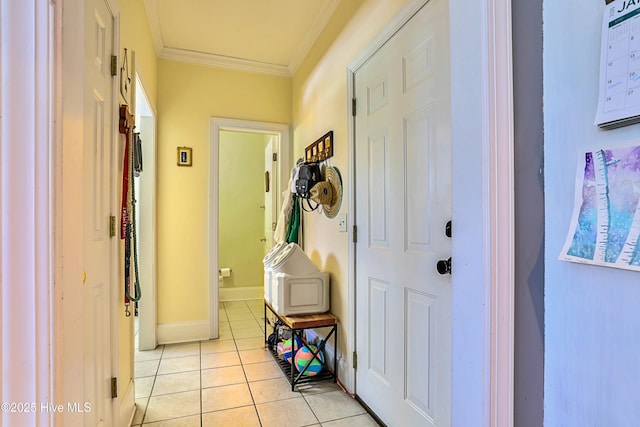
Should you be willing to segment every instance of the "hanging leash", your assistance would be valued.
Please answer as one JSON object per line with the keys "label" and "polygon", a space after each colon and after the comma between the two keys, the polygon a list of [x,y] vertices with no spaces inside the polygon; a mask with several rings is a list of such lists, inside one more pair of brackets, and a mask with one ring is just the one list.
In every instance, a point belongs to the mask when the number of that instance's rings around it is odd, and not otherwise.
{"label": "hanging leash", "polygon": [[129,309],[130,301],[127,295],[130,284],[130,256],[129,233],[130,229],[129,224],[128,206],[127,206],[129,183],[129,162],[130,140],[129,136],[130,132],[130,124],[132,118],[128,110],[128,106],[124,105],[120,107],[120,133],[125,133],[125,145],[123,167],[122,194],[121,207],[121,239],[125,241],[124,250],[124,297],[125,313],[126,317],[130,317],[131,313]]}
{"label": "hanging leash", "polygon": [[133,253],[134,275],[134,296],[130,295],[129,285],[125,287],[125,298],[137,303],[141,297],[141,292],[139,282],[138,249],[137,251],[137,228],[136,205],[137,201],[135,197],[135,179],[133,176],[134,171],[133,164],[133,156],[130,156],[131,164],[130,163],[131,183],[131,203],[132,217],[130,223],[130,227],[129,234],[130,238],[133,242]]}
{"label": "hanging leash", "polygon": [[[125,134],[125,148],[123,164],[123,176],[121,210],[121,239],[125,240],[124,261],[124,297],[125,313],[126,317],[131,317],[130,305],[131,301],[138,302],[141,297],[138,275],[137,248],[135,233],[135,206],[134,185],[131,146],[130,136],[133,128],[133,116],[129,113],[127,104],[120,107],[120,124],[119,128],[120,132]],[[132,249],[131,246],[131,236],[132,232],[134,243],[133,252],[135,275],[134,289],[135,291],[135,297],[131,297],[130,290],[131,280],[130,273]],[[132,215],[130,217],[128,208],[129,194],[129,187],[131,184],[131,189]]]}

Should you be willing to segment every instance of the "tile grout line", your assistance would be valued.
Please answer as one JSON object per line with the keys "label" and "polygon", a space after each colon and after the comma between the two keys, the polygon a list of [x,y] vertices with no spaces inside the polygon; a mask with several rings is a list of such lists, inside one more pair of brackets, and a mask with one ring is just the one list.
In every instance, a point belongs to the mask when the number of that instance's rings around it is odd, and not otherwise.
{"label": "tile grout line", "polygon": [[164,353],[165,348],[164,344],[162,350],[160,354],[160,358],[158,361],[158,365],[156,368],[155,374],[153,376],[153,383],[147,399],[144,411],[141,420],[140,426],[144,426],[144,422],[146,417],[148,408],[150,403],[150,400],[153,395],[153,391],[155,387],[158,374],[160,366]]}
{"label": "tile grout line", "polygon": [[[234,344],[238,353],[238,358],[239,358],[246,384],[250,394],[253,405],[252,405],[259,423],[261,427],[262,427],[262,421],[260,417],[252,390],[250,386],[250,383],[245,370],[245,365],[240,355],[240,351],[237,344],[236,340],[234,335]],[[233,335],[233,328],[230,326],[232,333]],[[246,301],[245,304],[246,306]]]}
{"label": "tile grout line", "polygon": [[[254,363],[261,363],[258,361],[249,363],[245,363],[240,354],[239,344],[233,332],[232,321],[228,314],[227,307],[223,304],[223,308],[225,312],[225,316],[229,325],[230,338],[233,340],[233,347],[237,355],[242,370],[244,381],[249,392],[255,415],[259,426],[263,427],[263,422],[257,409],[256,398],[250,384],[245,367]],[[203,393],[204,389],[203,376],[204,369],[203,368],[203,341],[198,341],[198,355],[199,363],[198,367],[199,379],[199,405],[200,412],[199,423],[200,427],[205,427],[204,416],[204,398]],[[136,424],[144,427],[151,398],[156,387],[160,368],[162,361],[170,359],[166,353],[167,347],[163,345],[153,379],[143,416],[140,424]],[[306,405],[313,415],[316,421],[306,426],[316,425],[320,426],[324,425],[320,421],[316,413],[311,406],[308,400],[308,396],[299,389],[299,397],[303,398]],[[246,301],[243,301],[244,308],[248,308],[252,319],[256,321],[264,334],[264,323],[262,320],[262,315],[251,309]],[[257,344],[254,342],[243,351],[256,351],[260,349],[264,349],[264,342],[259,348],[250,348]],[[257,382],[272,380],[270,377],[254,381]],[[237,323],[243,321],[242,316],[233,320]],[[332,420],[347,419],[352,417],[345,417]],[[262,341],[263,335],[255,339]],[[254,337],[246,337],[243,339],[249,339]],[[220,353],[218,350],[213,353]],[[288,399],[279,399],[283,401]],[[228,408],[232,410],[237,408]]]}
{"label": "tile grout line", "polygon": [[200,420],[200,427],[203,427],[203,393],[202,370],[202,342],[198,340],[198,345],[199,353],[198,351],[199,359],[199,373],[198,378],[199,382],[200,410],[199,418]]}

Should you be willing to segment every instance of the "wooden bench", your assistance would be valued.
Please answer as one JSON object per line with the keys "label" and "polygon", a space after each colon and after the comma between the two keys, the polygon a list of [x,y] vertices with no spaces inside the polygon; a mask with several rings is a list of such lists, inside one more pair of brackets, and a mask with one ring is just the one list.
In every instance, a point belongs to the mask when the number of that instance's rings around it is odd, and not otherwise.
{"label": "wooden bench", "polygon": [[[285,316],[278,314],[272,306],[265,301],[264,304],[264,336],[265,344],[269,349],[272,355],[291,384],[292,391],[294,391],[296,385],[299,384],[328,379],[332,378],[334,382],[337,382],[337,359],[336,355],[337,347],[337,318],[333,315],[329,313]],[[330,328],[329,332],[323,341],[317,346],[317,350],[313,354],[313,359],[318,360],[323,366],[323,370],[316,375],[312,376],[305,375],[306,368],[301,372],[297,372],[295,364],[296,338],[300,339],[303,345],[307,345],[305,330],[310,329],[317,329],[319,328]],[[267,309],[287,327],[292,331],[292,356],[290,363],[278,356],[276,349],[268,345],[267,340],[268,321],[267,314]],[[325,345],[329,340],[333,334],[333,370],[329,369],[326,357],[322,360],[318,357],[319,353],[325,350]]]}

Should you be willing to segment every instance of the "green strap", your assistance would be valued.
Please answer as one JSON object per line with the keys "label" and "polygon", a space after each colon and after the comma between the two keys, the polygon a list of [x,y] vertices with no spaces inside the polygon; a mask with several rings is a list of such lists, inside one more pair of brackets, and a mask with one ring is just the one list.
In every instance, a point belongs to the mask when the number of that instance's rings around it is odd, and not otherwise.
{"label": "green strap", "polygon": [[293,204],[292,211],[290,219],[287,230],[286,239],[287,243],[298,243],[298,239],[300,222],[300,207],[299,198],[294,195],[293,198]]}

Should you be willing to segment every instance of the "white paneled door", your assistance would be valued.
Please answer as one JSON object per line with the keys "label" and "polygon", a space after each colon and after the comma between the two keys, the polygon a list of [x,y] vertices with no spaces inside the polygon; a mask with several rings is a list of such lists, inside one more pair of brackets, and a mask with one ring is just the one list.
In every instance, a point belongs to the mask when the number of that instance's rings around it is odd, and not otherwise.
{"label": "white paneled door", "polygon": [[84,426],[111,426],[111,400],[110,381],[111,375],[110,320],[111,300],[110,295],[113,278],[111,272],[113,244],[110,235],[109,221],[112,199],[113,166],[112,151],[113,134],[112,83],[110,61],[113,50],[113,17],[104,0],[86,1],[85,20],[86,25],[84,106],[85,116],[84,139],[84,215],[84,266],[86,278],[82,289],[84,296],[84,366],[79,366],[79,374],[84,376],[85,402],[91,406],[86,409]]}
{"label": "white paneled door", "polygon": [[447,260],[451,255],[451,238],[445,235],[446,224],[451,218],[451,173],[450,106],[447,1],[431,0],[355,73],[355,92],[357,100],[356,131],[356,222],[358,229],[356,248],[356,348],[357,354],[356,385],[357,395],[389,426],[450,426],[451,364],[451,281],[449,273],[439,274],[436,267],[439,260]]}

